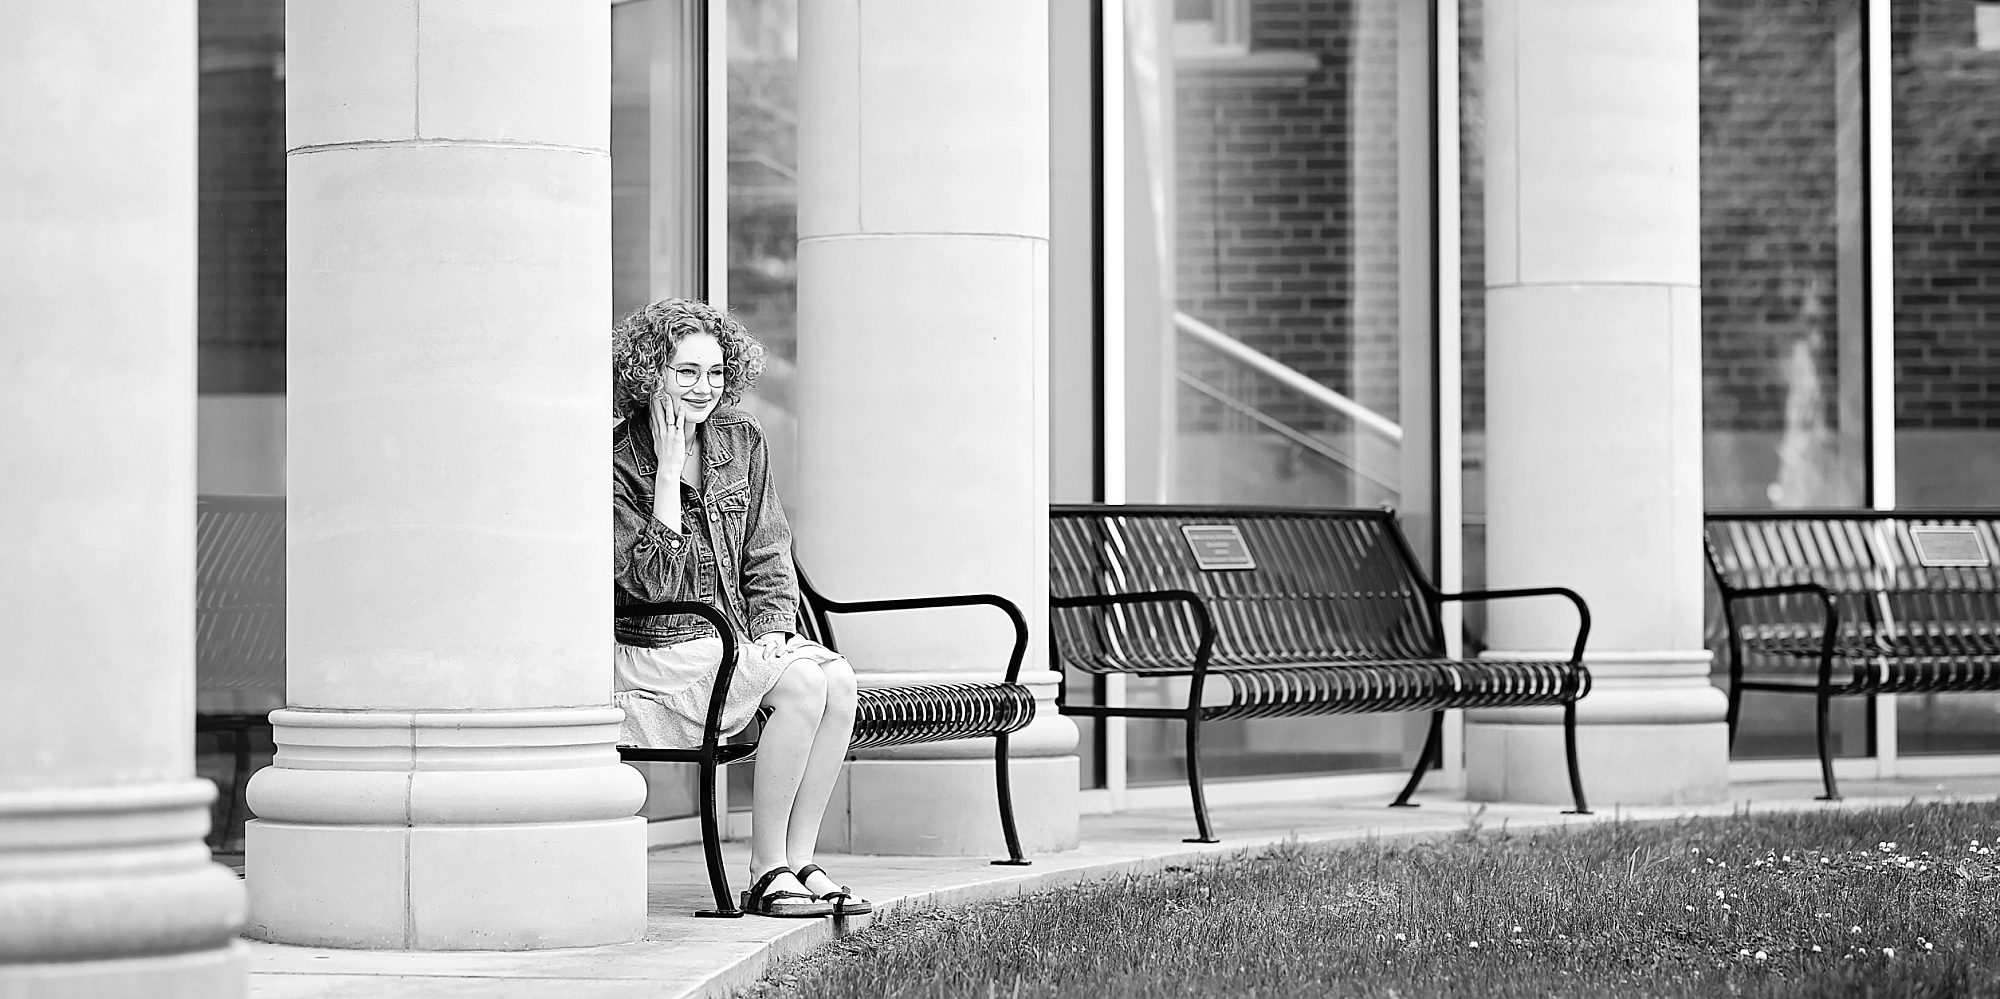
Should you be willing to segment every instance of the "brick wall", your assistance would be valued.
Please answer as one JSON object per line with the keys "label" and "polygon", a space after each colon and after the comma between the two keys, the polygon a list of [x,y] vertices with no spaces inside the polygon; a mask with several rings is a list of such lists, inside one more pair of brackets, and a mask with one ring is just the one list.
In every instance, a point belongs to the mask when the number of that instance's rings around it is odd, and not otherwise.
{"label": "brick wall", "polygon": [[1755,0],[1706,0],[1701,4],[1700,55],[1704,424],[1710,429],[1774,431],[1783,429],[1789,386],[1806,383],[1798,357],[1807,356],[1823,390],[1821,419],[1836,424],[1837,290],[1838,258],[1836,149],[1840,122],[1836,90],[1841,3],[1768,4]]}
{"label": "brick wall", "polygon": [[1898,428],[1955,429],[2000,427],[2000,52],[1977,49],[1973,3],[1963,0],[1906,0],[1893,6],[1894,265],[1897,381],[1896,420]]}

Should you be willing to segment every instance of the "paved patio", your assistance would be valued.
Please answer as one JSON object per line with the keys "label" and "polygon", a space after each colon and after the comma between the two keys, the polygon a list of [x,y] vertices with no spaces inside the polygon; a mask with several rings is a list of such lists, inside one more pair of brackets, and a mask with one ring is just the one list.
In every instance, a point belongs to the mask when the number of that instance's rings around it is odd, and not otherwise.
{"label": "paved patio", "polygon": [[[649,917],[645,940],[625,945],[530,952],[405,953],[305,948],[250,942],[250,996],[278,999],[399,999],[403,997],[619,997],[720,997],[758,979],[772,962],[810,950],[839,934],[864,928],[871,916],[846,920],[698,919],[691,912],[710,903],[698,844],[656,850],[649,858]],[[1384,835],[1441,833],[1463,828],[1476,806],[1453,797],[1419,795],[1420,809],[1389,809],[1380,800],[1339,799],[1221,809],[1216,818],[1221,845],[1183,844],[1193,827],[1186,806],[1082,818],[1082,848],[1065,854],[1036,856],[1030,868],[991,866],[983,859],[828,855],[821,860],[885,911],[900,904],[955,904],[1165,865],[1295,838],[1304,841],[1341,841]],[[2000,794],[2000,777],[1841,781],[1847,800],[1838,807],[1815,801],[1816,780],[1733,784],[1730,801],[1710,806],[1619,808],[1616,816],[1645,819],[1764,810],[1893,805],[1919,800],[1990,799]],[[1563,816],[1556,805],[1492,804],[1480,818],[1486,828],[1521,828],[1612,819],[1613,808],[1591,817]],[[747,845],[731,842],[724,851],[733,878],[747,865]]]}

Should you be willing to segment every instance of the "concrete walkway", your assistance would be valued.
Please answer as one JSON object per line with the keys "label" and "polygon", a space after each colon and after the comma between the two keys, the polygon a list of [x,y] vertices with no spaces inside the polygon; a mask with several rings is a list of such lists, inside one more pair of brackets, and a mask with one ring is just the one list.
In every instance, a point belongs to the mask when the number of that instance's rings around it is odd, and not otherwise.
{"label": "concrete walkway", "polygon": [[[692,912],[711,903],[698,844],[657,850],[650,855],[647,938],[632,944],[546,951],[411,953],[304,948],[251,942],[249,995],[274,999],[400,999],[404,997],[546,997],[722,997],[758,979],[772,963],[808,951],[842,933],[865,928],[870,915],[845,920],[699,919]],[[1183,844],[1193,825],[1186,807],[1083,817],[1081,850],[1034,857],[1032,867],[991,866],[984,859],[826,855],[821,862],[876,903],[878,912],[915,903],[950,905],[1162,866],[1287,840],[1341,841],[1380,835],[1444,833],[1464,828],[1478,807],[1453,797],[1417,795],[1421,809],[1389,809],[1379,800],[1334,800],[1225,808],[1216,815],[1221,845]],[[1813,800],[1818,782],[1739,783],[1732,787],[1731,801],[1711,806],[1618,808],[1587,817],[1563,816],[1558,806],[1489,804],[1478,819],[1486,829],[1521,828],[1625,818],[1650,819],[1769,810],[1898,805],[1911,801],[1990,799],[2000,793],[2000,777],[1887,781],[1842,780],[1846,800],[1837,807]],[[747,860],[747,844],[729,843],[723,851],[738,889]]]}

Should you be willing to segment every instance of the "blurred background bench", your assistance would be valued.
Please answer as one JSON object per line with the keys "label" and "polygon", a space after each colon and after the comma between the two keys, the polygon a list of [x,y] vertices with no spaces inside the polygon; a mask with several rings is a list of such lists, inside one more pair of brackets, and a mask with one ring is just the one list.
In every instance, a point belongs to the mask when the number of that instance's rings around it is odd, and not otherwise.
{"label": "blurred background bench", "polygon": [[1825,800],[1839,800],[1829,733],[1829,702],[1837,696],[2000,690],[2000,578],[1992,565],[2000,514],[1993,511],[1784,510],[1710,513],[1706,516],[1706,556],[1720,595],[1729,671],[1728,724],[1733,744],[1744,691],[1810,695],[1816,699],[1815,726]]}
{"label": "blurred background bench", "polygon": [[213,850],[232,840],[240,816],[257,738],[268,738],[268,714],[285,704],[285,497],[206,495],[197,497],[196,617],[196,733],[214,736],[234,763],[221,787],[208,841]]}

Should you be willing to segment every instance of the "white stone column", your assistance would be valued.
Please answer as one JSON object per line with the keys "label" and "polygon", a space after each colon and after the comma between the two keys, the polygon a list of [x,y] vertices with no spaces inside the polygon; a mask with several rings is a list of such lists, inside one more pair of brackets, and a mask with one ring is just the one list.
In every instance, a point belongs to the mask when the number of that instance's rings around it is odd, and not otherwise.
{"label": "white stone column", "polygon": [[[800,6],[799,491],[796,530],[802,561],[820,588],[839,600],[978,591],[998,593],[1019,604],[1033,629],[1024,677],[1041,695],[1037,721],[1013,739],[1014,799],[1028,853],[1071,848],[1076,842],[1076,728],[1052,708],[1056,676],[1047,669],[1049,74],[1047,9],[1043,5],[937,0],[817,0]],[[866,754],[847,768],[847,793],[829,817],[827,842],[867,853],[996,854],[1001,850],[989,740],[968,740]],[[835,619],[836,632],[865,685],[996,677],[1004,666],[1012,628],[992,610],[970,609]]]}
{"label": "white stone column", "polygon": [[291,0],[287,22],[289,501],[288,708],[273,714],[278,755],[252,782],[246,845],[251,934],[282,942],[387,949],[535,949],[637,940],[645,916],[643,782],[614,752],[620,713],[610,705],[609,352],[608,6],[567,0]]}
{"label": "white stone column", "polygon": [[[1697,16],[1686,0],[1488,0],[1486,18],[1488,353],[1488,575],[1492,588],[1564,584],[1582,593],[1595,617],[1587,658],[1597,686],[1580,707],[1579,750],[1591,806],[1712,801],[1727,793],[1724,699],[1709,683],[1703,621]],[[1465,739],[1469,795],[1474,799],[1567,802],[1559,709],[1469,711]],[[1489,655],[1567,657],[1576,615],[1560,600],[1490,603]]]}
{"label": "white stone column", "polygon": [[65,4],[13,4],[0,17],[0,279],[0,468],[0,697],[0,996],[241,996],[245,992],[241,882],[211,859],[203,842],[214,785],[194,777],[195,273],[196,13],[192,0],[82,0]]}

